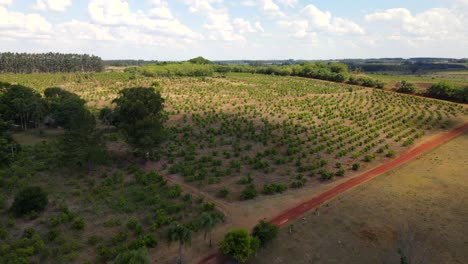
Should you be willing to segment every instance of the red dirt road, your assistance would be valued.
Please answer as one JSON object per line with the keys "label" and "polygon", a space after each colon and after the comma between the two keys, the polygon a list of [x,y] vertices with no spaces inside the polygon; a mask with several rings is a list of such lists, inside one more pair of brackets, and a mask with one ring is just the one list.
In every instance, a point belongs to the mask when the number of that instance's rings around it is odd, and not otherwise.
{"label": "red dirt road", "polygon": [[[332,188],[331,189],[319,194],[311,199],[285,211],[271,220],[270,222],[280,227],[281,227],[294,220],[303,214],[334,198],[344,192],[375,177],[399,166],[427,151],[432,149],[459,135],[468,130],[468,123],[465,124],[433,139],[429,140],[422,144],[394,159],[386,163],[372,169]],[[226,258],[219,254],[213,254],[200,261],[199,264],[220,264],[225,262]]]}

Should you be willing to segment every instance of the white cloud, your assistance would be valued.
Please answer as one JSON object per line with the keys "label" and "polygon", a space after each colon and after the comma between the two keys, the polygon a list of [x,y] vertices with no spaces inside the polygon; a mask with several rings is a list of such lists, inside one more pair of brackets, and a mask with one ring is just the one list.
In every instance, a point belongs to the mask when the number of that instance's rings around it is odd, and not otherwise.
{"label": "white cloud", "polygon": [[257,32],[265,32],[265,31],[260,22],[258,21],[254,23],[254,28],[255,28]]}
{"label": "white cloud", "polygon": [[454,10],[446,8],[433,8],[414,15],[408,10],[403,8],[398,8],[396,9],[390,9],[366,15],[365,20],[369,23],[370,27],[378,27],[381,32],[375,32],[394,36],[397,35],[404,34],[408,37],[423,39],[438,39],[442,38],[449,39],[464,37],[467,38],[466,27],[468,20],[464,15],[460,14]]}
{"label": "white cloud", "polygon": [[45,11],[49,10],[51,11],[62,12],[66,10],[72,4],[71,0],[36,0],[36,4],[32,7],[38,10]]}
{"label": "white cloud", "polygon": [[88,10],[92,21],[100,25],[103,25],[115,27],[130,27],[137,28],[142,32],[148,32],[162,34],[169,36],[191,39],[196,39],[201,37],[188,27],[181,23],[178,19],[174,18],[170,10],[166,1],[153,1],[150,3],[152,7],[146,15],[143,11],[133,12],[131,11],[127,2],[120,0],[91,0],[88,6]]}
{"label": "white cloud", "polygon": [[299,0],[276,0],[281,4],[285,6],[292,7],[294,7],[296,4],[297,6],[298,1]]}
{"label": "white cloud", "polygon": [[267,15],[269,16],[276,17],[283,17],[285,16],[283,12],[281,11],[280,7],[271,0],[260,0],[258,1],[262,11]]}
{"label": "white cloud", "polygon": [[167,2],[162,0],[154,0],[149,4],[153,7],[149,10],[149,13],[152,17],[164,19],[172,19],[173,17],[172,11],[171,11]]}
{"label": "white cloud", "polygon": [[73,19],[74,20],[57,25],[55,32],[60,35],[62,39],[63,38],[73,39],[94,40],[113,40],[115,39],[112,35],[108,27],[104,27],[86,22]]}
{"label": "white cloud", "polygon": [[48,34],[52,32],[52,25],[43,17],[38,14],[25,14],[16,12],[12,12],[8,11],[4,6],[0,6],[0,35],[23,38],[24,37],[29,37],[33,38],[38,37],[43,37]]}
{"label": "white cloud", "polygon": [[356,23],[348,19],[337,17],[332,16],[331,12],[327,11],[322,11],[315,6],[311,4],[305,7],[301,12],[303,16],[308,22],[309,30],[316,30],[328,33],[341,35],[346,34],[364,34],[364,30]]}
{"label": "white cloud", "polygon": [[212,5],[213,4],[220,3],[224,2],[221,0],[184,0],[185,4],[189,5],[189,11],[193,13],[202,12],[212,12],[214,9]]}
{"label": "white cloud", "polygon": [[119,0],[91,0],[88,5],[88,11],[90,16],[93,21],[100,24],[111,25],[133,25],[136,23],[135,16],[130,13],[129,6],[127,2]]}
{"label": "white cloud", "polygon": [[0,0],[0,5],[11,5],[12,4],[12,0]]}

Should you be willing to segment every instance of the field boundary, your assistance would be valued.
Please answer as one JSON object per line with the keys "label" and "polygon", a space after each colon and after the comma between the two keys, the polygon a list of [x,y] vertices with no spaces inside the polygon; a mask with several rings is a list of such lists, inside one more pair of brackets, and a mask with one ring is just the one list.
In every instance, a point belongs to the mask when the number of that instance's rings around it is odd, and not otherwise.
{"label": "field boundary", "polygon": [[[279,227],[283,227],[288,223],[298,218],[298,217],[311,210],[347,191],[384,173],[395,168],[400,166],[426,152],[433,149],[442,144],[460,135],[468,130],[468,123],[466,123],[461,126],[427,141],[392,160],[384,164],[378,166],[348,180],[332,188],[317,195],[312,198],[286,210],[269,221]],[[227,259],[219,253],[215,253],[204,258],[197,264],[221,264]]]}

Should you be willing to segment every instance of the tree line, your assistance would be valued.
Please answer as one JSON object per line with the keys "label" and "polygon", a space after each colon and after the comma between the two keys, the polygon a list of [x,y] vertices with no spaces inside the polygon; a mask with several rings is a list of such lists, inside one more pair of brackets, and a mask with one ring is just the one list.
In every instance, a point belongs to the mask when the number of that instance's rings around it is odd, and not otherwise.
{"label": "tree line", "polygon": [[46,53],[16,53],[6,52],[4,53],[0,53],[0,73],[55,73],[78,72],[100,72],[104,70],[104,65],[101,58],[93,55],[81,54]]}

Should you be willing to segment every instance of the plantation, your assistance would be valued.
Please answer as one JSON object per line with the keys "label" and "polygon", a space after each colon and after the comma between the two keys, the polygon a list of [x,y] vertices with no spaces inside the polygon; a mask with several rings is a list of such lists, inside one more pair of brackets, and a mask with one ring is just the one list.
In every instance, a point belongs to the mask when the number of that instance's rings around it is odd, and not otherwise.
{"label": "plantation", "polygon": [[[3,240],[17,259],[42,259],[61,262],[78,261],[126,261],[131,258],[146,260],[149,254],[152,259],[171,254],[166,260],[173,261],[176,255],[160,249],[168,243],[185,248],[193,237],[208,236],[211,245],[211,231],[224,217],[209,200],[215,197],[221,201],[246,203],[263,197],[269,198],[300,189],[326,184],[336,178],[350,177],[376,165],[387,161],[434,134],[455,126],[467,119],[464,105],[347,84],[298,77],[235,73],[197,77],[156,76],[128,71],[124,72],[57,74],[0,75],[0,82],[16,83],[33,88],[51,103],[50,111],[63,126],[65,133],[35,130],[14,134],[13,138],[22,143],[20,155],[13,160],[4,160],[11,165],[1,171],[1,187],[4,191],[1,228]],[[134,123],[141,128],[125,131],[117,105],[132,102],[114,99],[137,90],[148,91],[141,87],[149,87],[163,98],[164,110],[161,116],[159,106],[149,120],[164,119],[164,139],[149,137],[140,142],[142,136],[128,132],[161,131],[160,126],[149,128],[143,123]],[[48,203],[39,206],[37,211],[21,213],[23,221],[31,221],[33,230],[25,230],[12,216],[8,210],[19,190],[30,186],[40,186],[48,196]],[[62,108],[58,97],[80,106],[84,102],[92,115],[102,120],[90,133],[73,127],[73,122],[58,118],[71,109]],[[107,146],[109,157],[90,151],[69,153],[68,149],[76,149],[78,144],[84,145]],[[145,157],[150,160],[144,167],[134,162],[130,152],[134,146],[144,149]],[[187,193],[184,186],[169,183],[166,179],[189,185],[206,194],[200,196]],[[102,142],[93,143],[94,137],[78,137],[82,132],[88,135],[102,135]],[[89,170],[69,172],[64,167],[78,165]],[[150,148],[145,142],[161,142],[157,148]],[[25,247],[34,248],[33,252],[24,253]],[[195,64],[191,68],[207,66]],[[93,156],[104,160],[100,163]]]}

